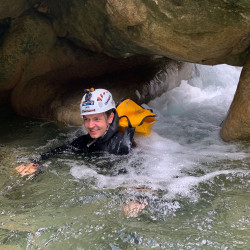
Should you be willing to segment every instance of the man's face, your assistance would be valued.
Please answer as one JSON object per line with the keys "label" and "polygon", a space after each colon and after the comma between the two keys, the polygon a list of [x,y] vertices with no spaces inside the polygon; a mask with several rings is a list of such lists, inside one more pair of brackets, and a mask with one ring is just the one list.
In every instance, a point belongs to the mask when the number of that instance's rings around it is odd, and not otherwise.
{"label": "man's face", "polygon": [[114,117],[114,113],[110,113],[112,114],[106,119],[105,118],[104,113],[100,113],[96,114],[86,115],[83,117],[84,121],[84,125],[87,131],[91,137],[95,139],[100,137],[103,136],[107,129],[108,125],[112,123]]}

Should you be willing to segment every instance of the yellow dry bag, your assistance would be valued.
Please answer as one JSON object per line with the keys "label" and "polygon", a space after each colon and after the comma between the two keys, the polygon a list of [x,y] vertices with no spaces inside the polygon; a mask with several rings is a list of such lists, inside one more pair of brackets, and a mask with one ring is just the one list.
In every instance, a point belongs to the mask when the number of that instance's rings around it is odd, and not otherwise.
{"label": "yellow dry bag", "polygon": [[135,131],[145,136],[149,135],[151,132],[151,128],[154,123],[155,123],[156,119],[155,120],[155,115],[151,110],[147,109],[145,109],[137,104],[133,101],[129,99],[126,99],[119,104],[118,105],[116,109],[119,117],[119,126],[123,131],[126,127],[131,126],[136,128]]}

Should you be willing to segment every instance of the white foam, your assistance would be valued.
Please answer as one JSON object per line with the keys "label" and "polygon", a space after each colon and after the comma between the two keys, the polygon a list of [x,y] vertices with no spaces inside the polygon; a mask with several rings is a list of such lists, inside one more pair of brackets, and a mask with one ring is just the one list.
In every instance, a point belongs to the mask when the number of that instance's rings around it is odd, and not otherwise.
{"label": "white foam", "polygon": [[176,195],[185,196],[191,197],[190,196],[195,193],[193,193],[193,188],[199,184],[215,178],[221,175],[227,175],[232,174],[230,175],[235,175],[239,172],[243,174],[243,175],[247,175],[250,174],[250,171],[242,170],[222,170],[220,171],[216,171],[206,174],[202,176],[184,176],[177,179],[173,179],[171,183],[168,186],[168,191],[169,191],[165,196],[165,198],[172,199],[176,197]]}

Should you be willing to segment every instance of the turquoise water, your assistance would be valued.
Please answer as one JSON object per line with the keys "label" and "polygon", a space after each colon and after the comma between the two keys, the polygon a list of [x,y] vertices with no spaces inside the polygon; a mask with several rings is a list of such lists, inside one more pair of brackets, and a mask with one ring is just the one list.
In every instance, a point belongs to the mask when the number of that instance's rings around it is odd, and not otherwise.
{"label": "turquoise water", "polygon": [[[31,181],[24,180],[13,171],[14,167],[30,160],[49,149],[70,141],[82,133],[82,128],[64,126],[53,122],[32,120],[16,116],[8,108],[1,108],[0,141],[0,206],[0,249],[147,249],[151,248],[162,249],[249,249],[250,241],[250,166],[249,143],[224,143],[219,137],[220,123],[224,118],[233,97],[241,69],[224,65],[214,67],[198,66],[191,81],[183,81],[180,87],[162,95],[148,104],[157,114],[157,121],[152,134],[148,137],[135,136],[137,146],[129,156],[106,156],[96,159],[88,160],[81,156],[69,154],[55,156],[42,164],[44,172]],[[126,202],[138,199],[148,201],[148,205],[136,218],[128,218],[124,215],[123,208]],[[142,191],[134,187],[144,187]]]}

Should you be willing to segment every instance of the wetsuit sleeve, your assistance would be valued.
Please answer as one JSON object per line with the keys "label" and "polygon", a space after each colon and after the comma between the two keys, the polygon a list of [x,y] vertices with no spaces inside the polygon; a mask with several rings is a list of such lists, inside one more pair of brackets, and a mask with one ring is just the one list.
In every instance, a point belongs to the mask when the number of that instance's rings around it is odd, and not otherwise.
{"label": "wetsuit sleeve", "polygon": [[46,160],[52,156],[66,152],[72,151],[72,146],[70,145],[63,145],[59,147],[58,147],[47,152],[42,154],[38,157],[39,158],[33,161],[35,163],[40,163],[42,161]]}
{"label": "wetsuit sleeve", "polygon": [[33,161],[35,163],[39,163],[42,161],[46,160],[52,156],[59,154],[60,154],[68,152],[76,152],[83,151],[83,150],[86,146],[86,136],[84,135],[76,139],[71,143],[67,145],[63,145],[59,147],[58,147],[40,155],[38,159]]}

